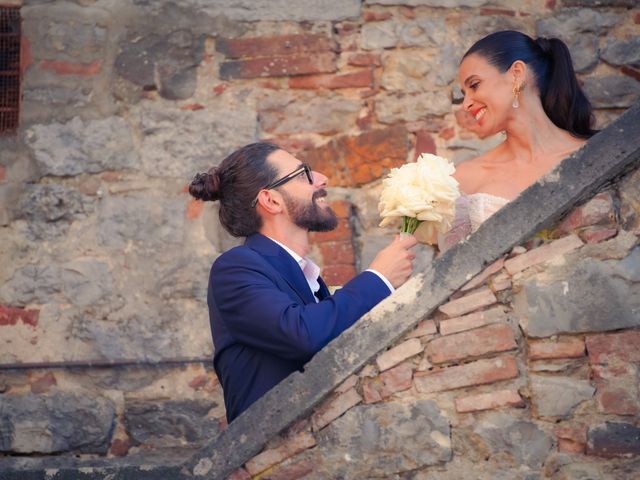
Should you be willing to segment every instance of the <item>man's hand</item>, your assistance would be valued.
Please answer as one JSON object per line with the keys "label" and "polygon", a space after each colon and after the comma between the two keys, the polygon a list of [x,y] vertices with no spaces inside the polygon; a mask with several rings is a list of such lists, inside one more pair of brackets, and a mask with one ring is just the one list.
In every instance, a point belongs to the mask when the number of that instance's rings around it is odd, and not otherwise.
{"label": "man's hand", "polygon": [[416,245],[417,241],[412,235],[406,235],[402,237],[399,234],[389,245],[379,252],[370,265],[370,268],[378,272],[388,279],[395,289],[405,283],[412,273],[412,262],[416,255],[408,249]]}

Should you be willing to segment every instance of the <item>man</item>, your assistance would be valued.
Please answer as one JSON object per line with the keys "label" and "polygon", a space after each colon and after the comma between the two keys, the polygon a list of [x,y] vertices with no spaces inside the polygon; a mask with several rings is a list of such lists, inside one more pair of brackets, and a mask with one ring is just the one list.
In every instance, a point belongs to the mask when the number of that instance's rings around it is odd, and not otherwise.
{"label": "man", "polygon": [[397,238],[378,254],[367,271],[361,273],[331,296],[319,274],[320,269],[306,256],[310,253],[309,231],[329,231],[337,226],[336,216],[326,202],[327,177],[311,169],[287,152],[270,143],[254,143],[239,149],[207,173],[196,175],[188,190],[194,197],[204,200],[220,200],[220,222],[232,235],[246,238],[244,245],[231,249],[217,258],[212,267],[208,286],[208,303],[215,350],[214,367],[223,388],[228,422],[230,422],[274,386],[294,371],[302,369],[312,356],[408,279],[411,274],[414,254],[408,250],[417,243],[413,237]]}

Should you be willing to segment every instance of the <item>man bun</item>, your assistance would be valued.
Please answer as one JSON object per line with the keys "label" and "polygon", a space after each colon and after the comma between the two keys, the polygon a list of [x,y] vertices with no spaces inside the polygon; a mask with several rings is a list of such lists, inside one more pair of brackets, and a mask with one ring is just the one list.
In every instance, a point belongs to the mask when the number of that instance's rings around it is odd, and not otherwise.
{"label": "man bun", "polygon": [[189,185],[189,193],[195,198],[204,201],[215,201],[220,199],[220,180],[219,175],[216,171],[203,173],[197,173],[191,181]]}

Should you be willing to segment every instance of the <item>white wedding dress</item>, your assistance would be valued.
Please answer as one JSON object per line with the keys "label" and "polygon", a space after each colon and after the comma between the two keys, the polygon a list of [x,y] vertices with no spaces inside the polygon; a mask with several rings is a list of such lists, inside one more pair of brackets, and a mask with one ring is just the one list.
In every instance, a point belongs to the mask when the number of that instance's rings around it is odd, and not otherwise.
{"label": "white wedding dress", "polygon": [[438,244],[440,252],[444,252],[460,241],[478,229],[481,224],[497,211],[509,202],[507,199],[482,192],[460,196],[456,201],[455,218],[451,229],[445,234],[438,236]]}

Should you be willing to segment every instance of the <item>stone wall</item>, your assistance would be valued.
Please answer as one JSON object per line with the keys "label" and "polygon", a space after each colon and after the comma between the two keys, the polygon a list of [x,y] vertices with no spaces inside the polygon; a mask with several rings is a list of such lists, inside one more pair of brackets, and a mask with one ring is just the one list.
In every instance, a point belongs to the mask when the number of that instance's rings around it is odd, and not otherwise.
{"label": "stone wall", "polygon": [[[314,253],[329,283],[341,284],[363,266],[389,237],[376,227],[379,180],[384,173],[424,152],[435,152],[461,162],[500,140],[479,140],[464,131],[465,119],[454,80],[459,56],[476,39],[499,28],[516,28],[532,34],[559,35],[570,45],[579,75],[596,108],[600,127],[606,125],[640,97],[639,10],[629,1],[522,2],[515,11],[510,2],[460,1],[332,1],[316,2],[187,0],[176,3],[114,0],[48,2],[11,0],[2,4],[21,6],[24,36],[22,126],[15,134],[0,136],[0,402],[3,455],[87,454],[111,457],[172,449],[194,450],[225,428],[221,391],[210,365],[212,351],[205,300],[209,264],[219,253],[237,242],[218,228],[215,206],[189,200],[184,188],[193,173],[215,164],[236,147],[260,138],[278,142],[330,177],[332,199],[341,219],[337,231],[314,235]],[[552,296],[541,281],[529,285],[526,296]],[[420,261],[428,262],[433,254],[426,248]],[[418,406],[426,413],[434,406],[428,402]],[[614,282],[611,292],[625,294]]]}

